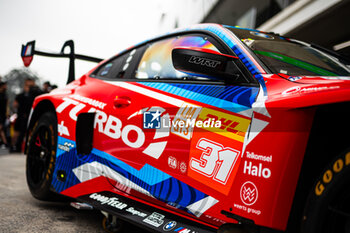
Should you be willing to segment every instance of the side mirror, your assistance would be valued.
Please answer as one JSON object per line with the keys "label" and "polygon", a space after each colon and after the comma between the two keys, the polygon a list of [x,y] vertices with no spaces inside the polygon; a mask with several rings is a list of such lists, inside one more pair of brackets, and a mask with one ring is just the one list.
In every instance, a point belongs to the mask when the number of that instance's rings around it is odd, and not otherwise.
{"label": "side mirror", "polygon": [[240,72],[239,71],[236,65],[233,61],[239,59],[238,57],[220,53],[213,50],[206,49],[202,48],[188,47],[177,47],[172,50],[172,62],[175,69],[188,74],[193,75],[202,76],[215,79],[218,78],[222,78],[225,80],[235,80]]}

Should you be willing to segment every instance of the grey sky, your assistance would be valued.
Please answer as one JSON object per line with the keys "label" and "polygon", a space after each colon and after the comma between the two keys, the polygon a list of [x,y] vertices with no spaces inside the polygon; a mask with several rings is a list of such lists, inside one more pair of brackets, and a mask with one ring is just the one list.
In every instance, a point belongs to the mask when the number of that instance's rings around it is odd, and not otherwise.
{"label": "grey sky", "polygon": [[[205,12],[217,1],[215,0],[130,0],[126,1],[116,0],[61,0],[57,1],[47,0],[0,0],[0,75],[4,75],[13,68],[24,66],[20,57],[20,50],[21,44],[36,39],[36,47],[58,52],[65,41],[72,38],[75,42],[75,51],[79,53],[103,58],[107,58],[128,47],[151,37],[172,29],[177,18],[179,26],[187,25],[199,22]],[[66,81],[68,66],[68,60],[47,58],[35,56],[30,68],[44,79],[63,86]],[[76,78],[95,67],[94,63],[78,61],[76,65]]]}

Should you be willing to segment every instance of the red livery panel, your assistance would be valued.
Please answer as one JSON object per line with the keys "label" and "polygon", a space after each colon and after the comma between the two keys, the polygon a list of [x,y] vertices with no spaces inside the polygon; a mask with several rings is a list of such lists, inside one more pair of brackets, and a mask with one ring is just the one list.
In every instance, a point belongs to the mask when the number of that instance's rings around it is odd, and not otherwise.
{"label": "red livery panel", "polygon": [[[182,30],[136,45],[108,60],[103,61],[93,70],[62,88],[36,98],[29,126],[27,155],[29,159],[37,154],[32,138],[40,137],[39,127],[47,128],[52,141],[52,153],[48,155],[54,162],[54,169],[43,169],[47,174],[47,181],[38,181],[29,177],[29,186],[34,196],[42,200],[57,193],[89,203],[95,207],[158,232],[211,232],[228,225],[234,230],[237,222],[247,226],[252,225],[286,231],[288,221],[300,195],[295,194],[298,186],[306,190],[300,198],[300,206],[304,205],[313,177],[306,172],[312,138],[317,138],[313,132],[321,116],[319,110],[334,104],[342,104],[338,109],[348,105],[350,98],[350,82],[348,66],[330,55],[297,41],[291,41],[273,34],[211,24],[203,24]],[[51,112],[53,119],[44,124],[39,124],[42,112]],[[324,137],[332,137],[332,122],[325,122],[327,128]],[[186,55],[178,54],[172,57],[171,52],[177,48],[186,48]],[[182,69],[176,70],[172,63],[182,55],[182,60],[176,62]],[[296,49],[300,54],[288,54],[287,48]],[[215,68],[220,64],[220,75],[215,77]],[[340,172],[344,165],[339,162],[335,170]],[[312,180],[303,187],[302,178]],[[324,165],[321,158],[318,166]],[[323,183],[329,183],[327,178]]]}

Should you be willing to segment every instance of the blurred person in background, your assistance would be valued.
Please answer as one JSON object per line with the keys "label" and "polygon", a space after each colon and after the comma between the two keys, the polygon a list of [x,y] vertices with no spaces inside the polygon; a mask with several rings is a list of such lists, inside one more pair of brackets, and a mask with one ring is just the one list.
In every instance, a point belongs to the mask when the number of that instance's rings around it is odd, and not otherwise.
{"label": "blurred person in background", "polygon": [[54,83],[51,87],[51,91],[59,87],[55,84]]}
{"label": "blurred person in background", "polygon": [[42,89],[43,93],[49,93],[52,89],[52,87],[49,81],[47,81],[43,83]]}
{"label": "blurred person in background", "polygon": [[14,127],[14,133],[12,139],[12,145],[9,152],[22,152],[22,147],[23,141],[26,133],[27,125],[28,118],[31,110],[32,104],[36,96],[37,96],[43,93],[40,89],[35,83],[35,80],[30,78],[26,78],[24,83],[23,92],[16,96],[15,100],[13,104],[14,109],[17,109],[17,118]]}
{"label": "blurred person in background", "polygon": [[8,144],[5,132],[5,122],[7,118],[7,106],[8,100],[6,92],[7,88],[7,86],[6,82],[4,82],[0,81],[0,132],[1,148],[4,149],[8,147]]}

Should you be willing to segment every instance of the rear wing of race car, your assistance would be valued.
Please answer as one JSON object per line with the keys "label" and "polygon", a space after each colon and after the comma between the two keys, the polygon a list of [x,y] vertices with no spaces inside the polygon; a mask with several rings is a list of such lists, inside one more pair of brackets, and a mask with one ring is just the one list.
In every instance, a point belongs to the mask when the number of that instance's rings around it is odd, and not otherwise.
{"label": "rear wing of race car", "polygon": [[[75,80],[75,59],[83,60],[97,63],[102,61],[104,59],[84,55],[78,54],[75,53],[74,48],[74,44],[73,40],[68,40],[63,45],[60,53],[56,53],[41,51],[36,49],[35,46],[35,41],[31,41],[26,44],[27,45],[22,45],[21,54],[22,59],[24,64],[24,66],[28,67],[31,63],[34,55],[38,55],[43,56],[59,58],[69,58],[69,70],[67,84]],[[70,47],[70,52],[68,53],[64,53],[64,51],[66,47]]]}

